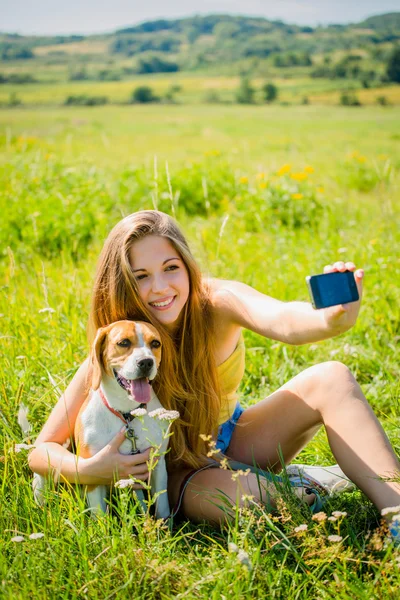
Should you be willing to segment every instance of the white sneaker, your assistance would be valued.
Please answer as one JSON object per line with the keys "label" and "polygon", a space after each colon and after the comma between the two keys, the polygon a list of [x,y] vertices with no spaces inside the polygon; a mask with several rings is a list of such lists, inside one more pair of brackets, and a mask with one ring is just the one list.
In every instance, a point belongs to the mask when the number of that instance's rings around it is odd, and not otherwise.
{"label": "white sneaker", "polygon": [[308,486],[310,481],[313,482],[324,489],[330,496],[344,491],[350,491],[356,489],[355,484],[343,473],[338,464],[326,467],[305,465],[306,464],[293,464],[286,467],[286,472],[290,478],[293,477],[304,478],[304,483]]}

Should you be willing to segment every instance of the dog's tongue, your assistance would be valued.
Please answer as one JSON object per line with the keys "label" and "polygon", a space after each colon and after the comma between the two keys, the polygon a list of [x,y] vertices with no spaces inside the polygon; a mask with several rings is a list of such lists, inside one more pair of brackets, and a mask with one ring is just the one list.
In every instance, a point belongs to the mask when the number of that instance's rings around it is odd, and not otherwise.
{"label": "dog's tongue", "polygon": [[135,401],[141,404],[150,402],[151,396],[151,386],[146,378],[139,378],[141,379],[131,380],[130,385],[130,394],[134,397]]}

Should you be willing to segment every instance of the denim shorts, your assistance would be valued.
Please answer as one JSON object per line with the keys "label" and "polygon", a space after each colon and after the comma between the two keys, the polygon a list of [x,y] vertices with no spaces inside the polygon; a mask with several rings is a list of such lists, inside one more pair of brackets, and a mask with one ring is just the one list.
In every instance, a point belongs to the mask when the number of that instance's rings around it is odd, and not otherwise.
{"label": "denim shorts", "polygon": [[216,447],[218,449],[225,453],[229,446],[233,432],[237,423],[239,418],[245,409],[238,402],[232,415],[231,418],[226,421],[219,426]]}

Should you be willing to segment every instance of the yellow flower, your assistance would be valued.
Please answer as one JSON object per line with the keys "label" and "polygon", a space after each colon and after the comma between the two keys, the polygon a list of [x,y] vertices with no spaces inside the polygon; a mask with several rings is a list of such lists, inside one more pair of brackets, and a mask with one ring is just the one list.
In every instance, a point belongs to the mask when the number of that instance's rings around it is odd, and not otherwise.
{"label": "yellow flower", "polygon": [[296,181],[302,181],[306,180],[308,176],[307,173],[301,172],[291,173],[291,178]]}
{"label": "yellow flower", "polygon": [[321,186],[317,188],[317,192],[321,194],[323,194],[325,192],[324,187]]}
{"label": "yellow flower", "polygon": [[266,174],[264,172],[260,172],[256,175],[256,179],[259,180],[264,180],[266,178]]}
{"label": "yellow flower", "polygon": [[372,245],[375,245],[378,241],[377,239],[373,239],[368,242]]}
{"label": "yellow flower", "polygon": [[204,152],[205,157],[206,156],[219,156],[221,154],[219,150],[211,150],[209,151]]}
{"label": "yellow flower", "polygon": [[261,189],[265,189],[267,186],[267,182],[263,181],[262,180],[259,184],[259,188]]}
{"label": "yellow flower", "polygon": [[304,171],[309,174],[315,173],[314,172],[314,168],[311,166],[308,165],[304,167]]}
{"label": "yellow flower", "polygon": [[355,151],[350,154],[350,158],[357,161],[361,163],[364,163],[366,160],[365,156],[361,155],[358,151]]}
{"label": "yellow flower", "polygon": [[277,171],[277,175],[280,176],[282,176],[290,172],[291,168],[291,164],[285,164]]}
{"label": "yellow flower", "polygon": [[247,184],[248,182],[248,177],[244,176],[242,176],[241,178],[240,176],[239,182],[242,184]]}
{"label": "yellow flower", "polygon": [[291,195],[292,199],[297,200],[299,200],[303,198],[303,194],[301,193],[294,193]]}

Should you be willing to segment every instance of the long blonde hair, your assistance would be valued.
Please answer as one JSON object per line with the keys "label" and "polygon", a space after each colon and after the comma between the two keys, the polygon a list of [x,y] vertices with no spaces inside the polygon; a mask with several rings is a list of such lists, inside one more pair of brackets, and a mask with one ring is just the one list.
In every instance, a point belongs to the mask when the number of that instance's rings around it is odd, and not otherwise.
{"label": "long blonde hair", "polygon": [[[171,217],[164,213],[152,210],[145,210],[128,215],[114,227],[104,244],[97,267],[88,326],[88,336],[90,345],[98,328],[122,319],[149,321],[158,329],[162,340],[162,359],[158,374],[153,384],[154,390],[165,408],[177,410],[181,416],[173,425],[173,434],[170,440],[170,460],[196,468],[204,464],[208,447],[199,434],[214,434],[217,427],[220,405],[220,396],[214,350],[215,337],[213,313],[209,287],[202,278],[200,270],[179,227]],[[181,325],[173,335],[149,311],[140,297],[136,280],[130,265],[129,256],[133,243],[149,235],[163,236],[168,239],[183,260],[189,276],[190,292],[182,314]]]}

